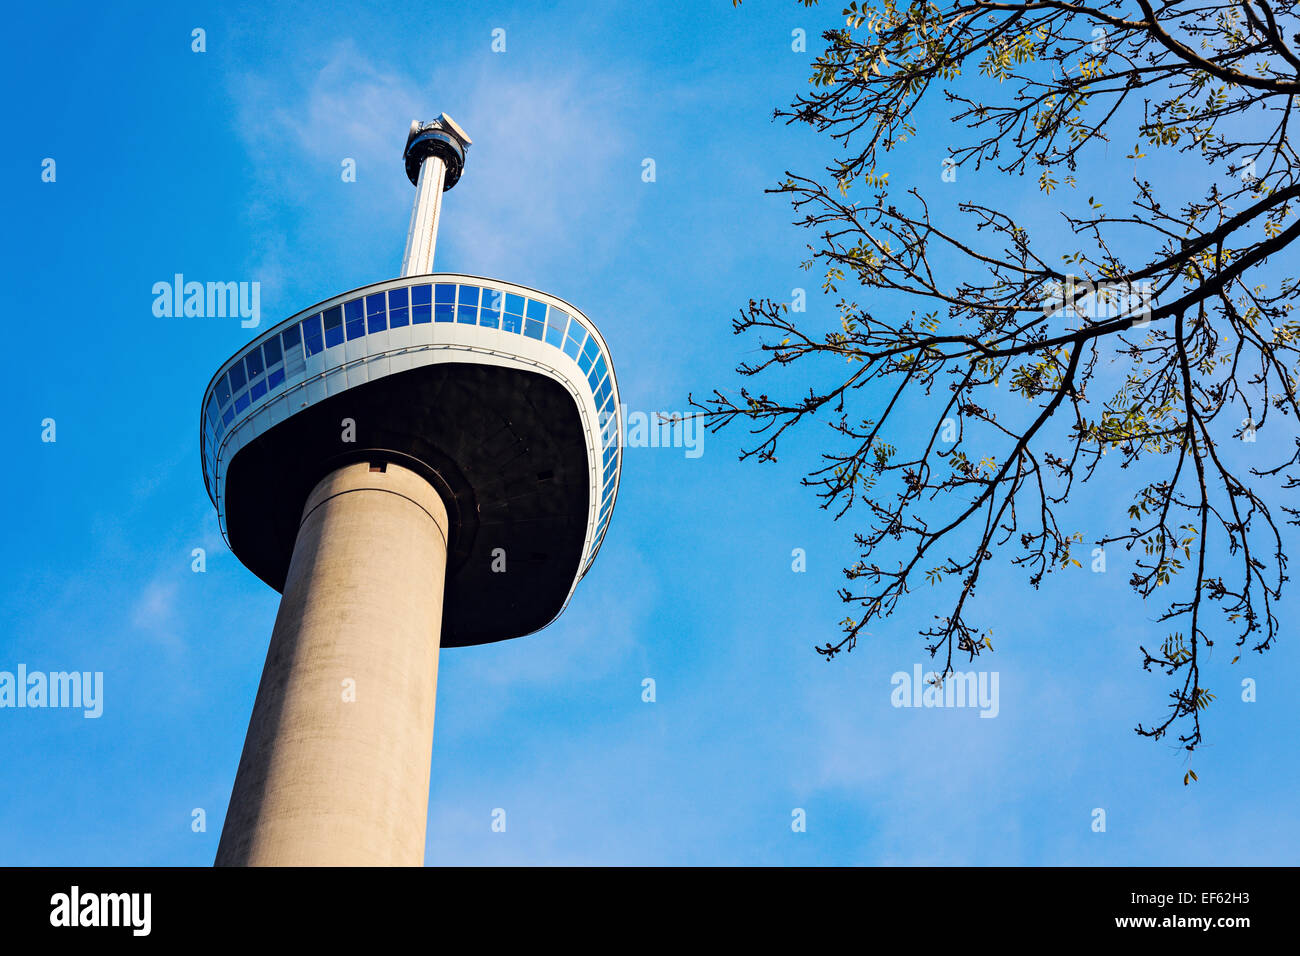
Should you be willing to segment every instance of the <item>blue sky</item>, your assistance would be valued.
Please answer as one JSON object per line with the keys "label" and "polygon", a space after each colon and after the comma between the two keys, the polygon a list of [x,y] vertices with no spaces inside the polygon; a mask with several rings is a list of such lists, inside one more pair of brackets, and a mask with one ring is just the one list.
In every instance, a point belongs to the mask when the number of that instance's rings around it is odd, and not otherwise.
{"label": "blue sky", "polygon": [[[827,149],[812,133],[772,124],[771,111],[805,86],[810,54],[791,51],[791,30],[815,34],[838,17],[791,3],[716,1],[669,10],[653,4],[217,4],[104,10],[98,5],[25,6],[11,11],[4,61],[7,335],[11,363],[3,382],[5,467],[0,472],[0,669],[103,671],[104,716],[61,710],[0,709],[0,864],[211,864],[278,600],[226,550],[200,476],[197,421],[201,394],[215,368],[252,335],[235,319],[155,318],[150,287],[173,276],[261,282],[264,326],[333,294],[397,275],[413,193],[399,160],[409,120],[449,111],[475,139],[464,178],[446,200],[436,268],[507,279],[563,296],[600,324],[629,410],[684,411],[687,393],[736,383],[730,369],[754,343],[733,339],[729,320],[748,299],[810,289],[810,322],[835,322],[814,277],[798,269],[805,243],[782,199],[762,194],[788,169],[815,171]],[[976,605],[998,640],[979,666],[999,672],[1000,712],[892,708],[890,675],[927,661],[915,631],[937,610],[922,592],[851,654],[826,664],[811,648],[838,635],[840,568],[854,560],[850,518],[836,523],[797,482],[817,452],[817,431],[797,437],[776,465],[736,462],[742,433],[709,435],[698,459],[671,448],[628,449],[617,509],[600,557],[559,622],[524,640],[442,653],[428,825],[427,863],[936,864],[1242,864],[1294,862],[1300,843],[1294,759],[1296,650],[1286,616],[1277,650],[1228,670],[1229,648],[1215,648],[1206,744],[1192,757],[1131,732],[1163,711],[1167,685],[1141,671],[1138,643],[1159,632],[1126,586],[1127,569],[1050,577],[1036,593],[1002,561],[988,571]],[[937,187],[945,121],[933,117],[891,177]],[[1032,218],[1051,212],[1026,186],[964,172],[957,189],[995,193]],[[1122,515],[1129,499],[1112,475],[1079,499],[1089,515]],[[1240,677],[1257,680],[1258,701],[1240,701]],[[207,549],[207,572],[190,570],[195,547]],[[190,51],[193,28],[206,30],[206,53]],[[57,421],[57,442],[40,441],[44,418]],[[493,809],[507,810],[507,832],[491,831]],[[41,182],[43,158],[56,159],[56,182]],[[340,179],[343,159],[356,159],[357,182]],[[1094,807],[1106,810],[1106,833],[1092,832]],[[807,572],[792,572],[793,549],[806,551]],[[807,832],[792,832],[793,809],[806,811]],[[495,28],[506,30],[506,52],[491,52]],[[641,701],[644,678],[656,681],[656,702]],[[206,832],[191,829],[195,807],[206,811]],[[643,159],[655,160],[655,182],[642,181]]]}

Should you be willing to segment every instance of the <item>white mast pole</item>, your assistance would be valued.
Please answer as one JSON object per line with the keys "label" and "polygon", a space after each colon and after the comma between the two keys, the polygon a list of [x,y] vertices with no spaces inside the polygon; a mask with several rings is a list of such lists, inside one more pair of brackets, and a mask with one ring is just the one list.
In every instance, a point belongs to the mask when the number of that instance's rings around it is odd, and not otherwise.
{"label": "white mast pole", "polygon": [[402,277],[430,274],[433,270],[433,263],[443,197],[446,165],[438,156],[428,156],[423,160],[420,169],[416,195],[411,217],[401,273]]}

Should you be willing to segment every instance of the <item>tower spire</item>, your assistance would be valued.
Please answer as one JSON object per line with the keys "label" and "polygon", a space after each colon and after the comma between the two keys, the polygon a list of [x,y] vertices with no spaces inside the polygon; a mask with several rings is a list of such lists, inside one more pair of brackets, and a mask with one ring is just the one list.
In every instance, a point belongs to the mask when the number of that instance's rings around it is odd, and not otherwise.
{"label": "tower spire", "polygon": [[472,141],[445,112],[436,119],[426,123],[412,121],[404,154],[406,174],[417,190],[410,223],[401,273],[402,277],[431,274],[442,205],[442,194],[458,182],[464,167],[466,152]]}

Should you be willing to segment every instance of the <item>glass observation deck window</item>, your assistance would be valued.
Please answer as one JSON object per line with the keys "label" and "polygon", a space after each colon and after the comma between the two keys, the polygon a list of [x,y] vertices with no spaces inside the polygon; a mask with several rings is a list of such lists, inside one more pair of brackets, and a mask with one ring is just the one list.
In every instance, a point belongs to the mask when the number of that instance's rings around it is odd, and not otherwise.
{"label": "glass observation deck window", "polygon": [[362,337],[366,334],[364,318],[363,300],[357,299],[345,303],[346,326],[346,337],[349,342]]}
{"label": "glass observation deck window", "polygon": [[303,321],[301,325],[307,355],[315,355],[323,351],[324,347],[322,333],[322,317],[318,314]]}
{"label": "glass observation deck window", "polygon": [[504,301],[504,293],[499,290],[483,288],[479,322],[481,326],[492,328],[499,328],[501,323],[501,314]]}
{"label": "glass observation deck window", "polygon": [[322,313],[325,348],[336,347],[344,342],[343,332],[342,309],[338,305]]}
{"label": "glass observation deck window", "polygon": [[507,293],[505,297],[505,312],[502,322],[502,328],[506,331],[517,333],[522,329],[525,301],[523,296]]}
{"label": "glass observation deck window", "polygon": [[556,348],[562,348],[566,329],[569,321],[569,316],[565,313],[552,307],[548,312],[545,338],[546,342]]}
{"label": "glass observation deck window", "polygon": [[547,307],[545,303],[534,300],[528,300],[526,310],[524,334],[532,338],[541,340],[543,336],[546,311]]}
{"label": "glass observation deck window", "polygon": [[366,331],[368,335],[387,330],[388,322],[385,294],[383,292],[365,297],[366,315]]}
{"label": "glass observation deck window", "polygon": [[432,288],[429,284],[411,287],[411,294],[412,324],[423,324],[431,322],[431,302]]}
{"label": "glass observation deck window", "polygon": [[266,367],[270,368],[278,364],[282,361],[282,356],[281,341],[279,336],[273,336],[263,343],[262,348]]}
{"label": "glass observation deck window", "polygon": [[478,316],[479,288],[462,285],[458,287],[458,294],[456,314],[456,322],[463,324],[477,324]]}
{"label": "glass observation deck window", "polygon": [[436,322],[453,322],[456,286],[451,284],[436,284],[435,288],[435,304],[434,317]]}
{"label": "glass observation deck window", "polygon": [[395,328],[403,327],[409,325],[409,297],[408,288],[388,289],[388,306],[390,327]]}

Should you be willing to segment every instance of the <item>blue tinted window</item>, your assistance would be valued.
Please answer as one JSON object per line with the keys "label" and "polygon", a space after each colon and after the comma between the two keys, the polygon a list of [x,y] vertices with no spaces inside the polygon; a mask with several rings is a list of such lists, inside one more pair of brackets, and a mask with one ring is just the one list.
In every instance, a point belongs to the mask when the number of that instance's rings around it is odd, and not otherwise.
{"label": "blue tinted window", "polygon": [[594,370],[597,375],[597,380],[604,375],[607,370],[606,360],[604,355],[600,355],[595,365]]}
{"label": "blue tinted window", "polygon": [[278,336],[274,336],[263,343],[262,347],[265,358],[266,365],[268,368],[282,361],[281,346],[280,340]]}
{"label": "blue tinted window", "polygon": [[529,300],[527,305],[526,318],[543,321],[546,313],[546,303],[535,300]]}
{"label": "blue tinted window", "polygon": [[480,324],[485,326],[498,327],[500,315],[503,308],[505,295],[501,290],[489,289],[483,289],[482,293],[480,317]]}
{"label": "blue tinted window", "polygon": [[521,327],[522,319],[520,315],[507,311],[502,315],[501,324],[501,329],[514,333],[518,333]]}
{"label": "blue tinted window", "polygon": [[438,322],[449,322],[454,320],[454,312],[455,286],[451,284],[436,284],[435,289],[435,300],[434,319]]}
{"label": "blue tinted window", "polygon": [[588,353],[587,349],[584,349],[578,359],[578,363],[583,372],[588,373],[594,361],[594,356]]}
{"label": "blue tinted window", "polygon": [[235,401],[234,410],[237,413],[244,411],[249,406],[249,398],[247,393],[238,396]]}
{"label": "blue tinted window", "polygon": [[293,348],[298,346],[300,342],[300,325],[293,325],[281,334],[281,338],[284,352],[288,354],[292,352]]}
{"label": "blue tinted window", "polygon": [[602,407],[611,390],[610,380],[606,378],[595,392],[594,397],[594,402],[598,408]]}
{"label": "blue tinted window", "polygon": [[455,317],[456,286],[441,282],[433,287],[433,320],[437,323],[450,323]]}
{"label": "blue tinted window", "polygon": [[247,367],[248,377],[250,381],[258,377],[263,372],[264,368],[260,349],[255,348],[246,355],[245,359],[245,363]]}
{"label": "blue tinted window", "polygon": [[604,483],[608,484],[610,481],[613,474],[613,470],[615,466],[615,462],[611,461],[605,468],[603,478]]}
{"label": "blue tinted window", "polygon": [[528,336],[538,340],[542,339],[544,331],[544,326],[542,321],[536,318],[527,317],[524,332]]}
{"label": "blue tinted window", "polygon": [[205,414],[209,425],[213,425],[218,420],[217,411],[217,406],[214,398],[207,403],[205,410]]}
{"label": "blue tinted window", "polygon": [[409,321],[408,305],[409,301],[409,294],[406,288],[390,289],[388,293],[388,301],[390,322],[391,328],[406,326]]}
{"label": "blue tinted window", "polygon": [[413,324],[429,323],[431,319],[432,286],[427,285],[411,287],[411,320]]}
{"label": "blue tinted window", "polygon": [[583,355],[594,361],[599,352],[599,348],[595,336],[591,335],[588,339],[582,351]]}
{"label": "blue tinted window", "polygon": [[389,314],[385,305],[386,300],[382,293],[375,293],[365,297],[365,329],[368,333],[381,332],[389,327]]}
{"label": "blue tinted window", "polygon": [[268,374],[267,384],[269,389],[273,390],[285,381],[285,373],[283,368],[279,368],[272,371]]}
{"label": "blue tinted window", "polygon": [[367,319],[366,326],[368,334],[385,330],[387,326],[386,301],[384,293],[378,293],[365,297]]}
{"label": "blue tinted window", "polygon": [[222,376],[217,382],[214,392],[217,400],[221,406],[225,406],[229,401],[231,394],[228,382],[225,376]]}
{"label": "blue tinted window", "polygon": [[505,312],[512,314],[522,316],[524,313],[525,300],[523,296],[511,293],[507,293],[505,297]]}
{"label": "blue tinted window", "polygon": [[247,381],[244,368],[242,363],[237,362],[229,371],[228,374],[232,393],[236,393],[245,386]]}
{"label": "blue tinted window", "polygon": [[222,416],[222,421],[223,429],[233,421],[235,410],[233,406],[225,410]]}
{"label": "blue tinted window", "polygon": [[349,341],[362,337],[365,333],[365,328],[363,302],[360,298],[345,303],[346,325],[346,336]]}
{"label": "blue tinted window", "polygon": [[460,285],[457,309],[457,322],[471,324],[475,324],[478,319],[478,306],[480,294],[480,288],[464,285]]}
{"label": "blue tinted window", "polygon": [[335,347],[343,342],[342,310],[338,305],[322,313],[323,321],[325,347]]}
{"label": "blue tinted window", "polygon": [[323,345],[320,314],[304,320],[301,324],[307,355],[314,355],[322,351]]}
{"label": "blue tinted window", "polygon": [[249,392],[249,396],[250,402],[254,402],[266,394],[267,388],[265,381],[257,381],[252,387]]}
{"label": "blue tinted window", "polygon": [[568,315],[552,307],[549,312],[547,318],[546,341],[557,348],[562,347],[566,327],[568,323]]}

